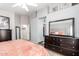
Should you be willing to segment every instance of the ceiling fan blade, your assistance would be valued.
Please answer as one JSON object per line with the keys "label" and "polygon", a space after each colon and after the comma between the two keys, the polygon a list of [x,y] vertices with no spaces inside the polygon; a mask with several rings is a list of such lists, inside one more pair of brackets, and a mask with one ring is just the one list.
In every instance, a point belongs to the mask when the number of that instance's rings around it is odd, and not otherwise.
{"label": "ceiling fan blade", "polygon": [[23,3],[22,8],[23,8],[28,12],[29,11],[28,7],[24,4]]}
{"label": "ceiling fan blade", "polygon": [[38,5],[34,3],[28,3],[26,4],[32,6],[37,7]]}

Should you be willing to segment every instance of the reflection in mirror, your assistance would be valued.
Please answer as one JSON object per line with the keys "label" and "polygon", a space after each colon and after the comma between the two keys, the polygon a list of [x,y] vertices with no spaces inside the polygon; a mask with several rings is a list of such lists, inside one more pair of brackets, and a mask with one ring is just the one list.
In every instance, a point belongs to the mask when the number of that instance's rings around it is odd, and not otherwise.
{"label": "reflection in mirror", "polygon": [[49,22],[50,26],[48,27],[50,27],[49,30],[50,30],[49,34],[62,35],[73,36],[74,34],[73,35],[74,31],[73,33],[74,29],[73,23],[74,25],[73,20],[75,19],[71,18],[66,20],[61,20]]}

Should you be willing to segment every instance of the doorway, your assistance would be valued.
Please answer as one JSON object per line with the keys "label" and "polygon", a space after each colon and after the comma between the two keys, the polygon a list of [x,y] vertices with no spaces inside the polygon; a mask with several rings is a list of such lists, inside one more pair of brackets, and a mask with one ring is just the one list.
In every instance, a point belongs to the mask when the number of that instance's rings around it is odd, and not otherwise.
{"label": "doorway", "polygon": [[21,39],[20,27],[18,26],[15,27],[16,35],[16,40],[19,39]]}
{"label": "doorway", "polygon": [[39,40],[42,45],[44,43],[44,39],[46,28],[46,23],[45,25],[46,21],[46,16],[39,18],[39,26],[38,24],[39,30],[38,29],[39,33]]}

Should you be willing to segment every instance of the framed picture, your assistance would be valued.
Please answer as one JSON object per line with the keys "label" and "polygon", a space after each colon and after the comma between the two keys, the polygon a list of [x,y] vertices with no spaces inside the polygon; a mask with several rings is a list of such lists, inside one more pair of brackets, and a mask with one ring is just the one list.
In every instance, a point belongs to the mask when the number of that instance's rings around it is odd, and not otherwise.
{"label": "framed picture", "polygon": [[58,6],[56,6],[52,8],[52,10],[53,12],[58,11]]}
{"label": "framed picture", "polygon": [[72,3],[63,3],[62,5],[62,9],[64,9],[72,6]]}
{"label": "framed picture", "polygon": [[[48,10],[49,13],[52,13],[58,11],[58,4],[56,3],[49,5]],[[52,5],[52,6],[51,7],[51,5]]]}
{"label": "framed picture", "polygon": [[9,17],[1,16],[0,17],[0,29],[10,29],[10,21]]}

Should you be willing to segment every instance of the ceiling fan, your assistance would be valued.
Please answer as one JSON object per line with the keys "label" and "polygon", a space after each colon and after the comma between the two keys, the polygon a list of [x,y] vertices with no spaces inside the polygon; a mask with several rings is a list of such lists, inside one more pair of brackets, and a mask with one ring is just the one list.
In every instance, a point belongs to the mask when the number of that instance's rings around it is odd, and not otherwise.
{"label": "ceiling fan", "polygon": [[16,2],[13,6],[14,7],[19,7],[17,6],[24,8],[28,13],[29,10],[27,6],[27,5],[37,7],[38,5],[34,3],[22,1],[20,1]]}

